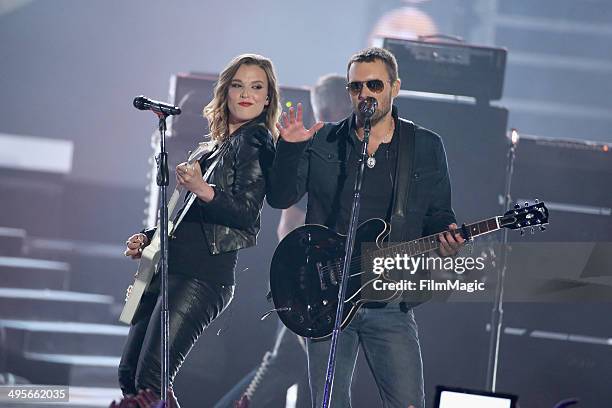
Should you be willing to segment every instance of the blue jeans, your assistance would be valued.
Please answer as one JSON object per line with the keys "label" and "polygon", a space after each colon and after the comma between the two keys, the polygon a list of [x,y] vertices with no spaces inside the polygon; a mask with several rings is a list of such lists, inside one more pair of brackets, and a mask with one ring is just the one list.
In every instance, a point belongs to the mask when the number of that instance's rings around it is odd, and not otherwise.
{"label": "blue jeans", "polygon": [[[361,308],[349,326],[342,331],[339,337],[336,359],[336,366],[331,403],[331,408],[350,408],[350,386],[359,348],[361,346],[380,393],[383,408],[407,408],[410,404],[417,408],[425,408],[424,385],[421,354],[417,327],[412,310],[402,311],[397,303],[389,303],[386,308],[373,309]],[[326,370],[331,340],[318,341],[309,339],[307,346],[310,384],[314,408],[322,406]]]}

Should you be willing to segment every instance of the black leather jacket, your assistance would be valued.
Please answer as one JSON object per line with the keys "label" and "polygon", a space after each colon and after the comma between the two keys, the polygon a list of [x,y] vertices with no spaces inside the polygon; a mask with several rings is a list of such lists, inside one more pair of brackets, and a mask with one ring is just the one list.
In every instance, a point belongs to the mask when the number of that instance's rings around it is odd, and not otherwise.
{"label": "black leather jacket", "polygon": [[[208,222],[202,223],[212,255],[248,247],[255,245],[260,226],[260,215],[266,191],[266,183],[274,156],[274,143],[271,135],[265,126],[265,111],[261,116],[242,126],[230,137],[229,147],[211,174],[209,181],[215,192],[213,200],[207,203],[197,198],[196,203],[203,209]],[[201,170],[205,172],[207,166],[203,165]],[[205,159],[202,163],[208,163]]]}
{"label": "black leather jacket", "polygon": [[[451,190],[445,152],[441,139],[437,134],[398,117],[397,109],[393,106],[393,116],[396,122],[396,133],[399,137],[398,161],[394,179],[393,211],[391,217],[391,240],[396,242],[409,240],[446,230],[448,225],[456,221],[451,205]],[[307,191],[308,199],[306,223],[322,224],[335,229],[338,215],[338,182],[343,179],[349,149],[354,148],[348,136],[352,129],[352,117],[340,122],[326,124],[310,141],[299,143],[289,143],[279,139],[267,196],[268,203],[275,208],[286,208],[297,202]]]}
{"label": "black leather jacket", "polygon": [[[199,199],[195,200],[193,206],[200,206],[205,219],[201,220],[202,228],[206,236],[211,254],[218,254],[256,245],[256,238],[260,228],[260,214],[264,200],[267,181],[274,156],[274,145],[272,136],[265,126],[265,112],[257,118],[243,125],[231,136],[228,147],[210,175],[209,181],[215,192],[213,200],[207,203]],[[211,153],[199,160],[203,174],[214,159],[206,160]],[[155,233],[155,228],[144,230],[150,241]]]}

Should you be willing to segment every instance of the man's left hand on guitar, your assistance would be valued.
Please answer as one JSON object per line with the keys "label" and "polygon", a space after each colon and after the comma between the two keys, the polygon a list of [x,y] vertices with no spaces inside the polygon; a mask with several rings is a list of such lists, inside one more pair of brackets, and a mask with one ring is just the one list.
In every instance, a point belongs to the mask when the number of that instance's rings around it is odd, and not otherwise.
{"label": "man's left hand on guitar", "polygon": [[200,165],[197,162],[191,165],[187,162],[183,162],[176,167],[176,179],[178,184],[195,194],[199,198],[205,202],[211,202],[214,196],[214,190],[203,178]]}
{"label": "man's left hand on guitar", "polygon": [[449,231],[447,231],[438,235],[440,246],[437,252],[442,257],[454,256],[458,253],[461,248],[465,243],[464,238],[458,233],[457,229],[457,225],[454,223],[448,226]]}

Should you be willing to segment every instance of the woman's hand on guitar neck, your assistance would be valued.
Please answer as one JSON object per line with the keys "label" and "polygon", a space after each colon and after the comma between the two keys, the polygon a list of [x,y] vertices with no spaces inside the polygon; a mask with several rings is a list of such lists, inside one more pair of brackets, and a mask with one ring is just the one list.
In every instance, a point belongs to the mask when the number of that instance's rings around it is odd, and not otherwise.
{"label": "woman's hand on guitar neck", "polygon": [[138,233],[131,236],[126,242],[127,247],[123,254],[126,256],[131,257],[131,259],[141,259],[143,249],[150,243],[146,235],[142,233]]}

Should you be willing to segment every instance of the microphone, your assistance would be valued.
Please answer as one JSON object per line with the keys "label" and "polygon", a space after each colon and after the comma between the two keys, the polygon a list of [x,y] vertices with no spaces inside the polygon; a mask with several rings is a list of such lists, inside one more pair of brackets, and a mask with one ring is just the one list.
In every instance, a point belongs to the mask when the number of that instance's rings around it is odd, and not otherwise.
{"label": "microphone", "polygon": [[378,104],[377,100],[373,97],[367,97],[359,103],[358,108],[360,113],[366,120],[371,118],[374,114],[377,108]]}
{"label": "microphone", "polygon": [[158,114],[163,114],[168,116],[173,115],[178,115],[181,113],[181,109],[175,106],[162,102],[149,99],[142,95],[136,97],[133,102],[134,107],[140,110],[150,110]]}

